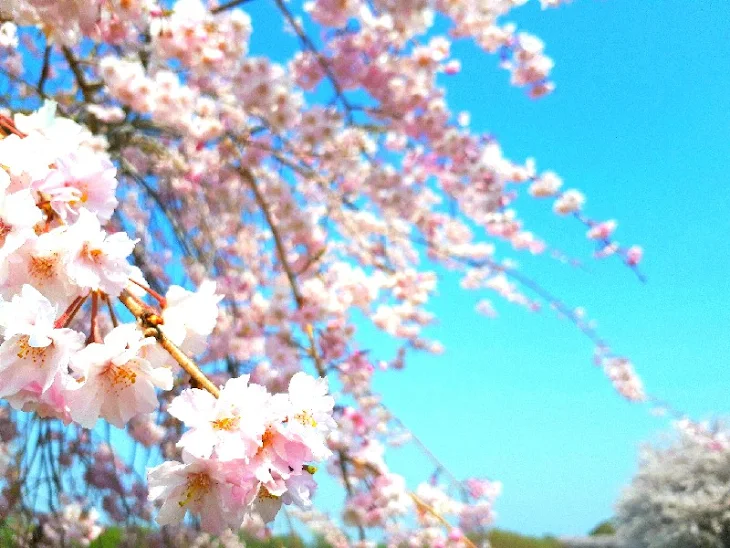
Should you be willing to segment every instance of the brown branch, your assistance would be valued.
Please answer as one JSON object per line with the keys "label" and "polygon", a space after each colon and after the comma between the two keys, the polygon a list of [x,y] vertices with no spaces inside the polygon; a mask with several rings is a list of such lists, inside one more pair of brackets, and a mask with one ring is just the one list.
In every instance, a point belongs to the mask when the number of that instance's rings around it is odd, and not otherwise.
{"label": "brown branch", "polygon": [[41,69],[37,86],[36,86],[39,94],[44,96],[44,88],[50,73],[50,58],[52,50],[52,45],[49,43],[47,43],[44,52]]}
{"label": "brown branch", "polygon": [[298,36],[304,47],[314,54],[320,66],[325,73],[335,91],[337,97],[341,102],[347,113],[348,119],[351,119],[353,108],[349,102],[332,69],[326,59],[319,50],[303,29],[300,24],[285,4],[283,0],[274,0],[277,6],[293,29]]}
{"label": "brown branch", "polygon": [[74,55],[73,51],[68,46],[63,46],[62,49],[63,54],[73,74],[77,84],[81,92],[85,102],[89,103],[93,103],[93,93],[103,84],[97,83],[90,83],[86,81],[86,77],[82,69],[79,61]]}
{"label": "brown branch", "polygon": [[197,364],[191,359],[161,331],[160,327],[162,320],[153,309],[137,299],[132,293],[125,289],[118,298],[122,303],[141,323],[146,335],[153,336],[164,350],[188,373],[196,386],[206,390],[214,396],[219,398],[220,390],[201,370]]}
{"label": "brown branch", "polygon": [[[339,461],[339,466],[343,480],[346,490],[348,498],[352,497],[354,492],[352,486],[347,469],[346,464],[346,460],[352,460],[348,458],[343,450],[338,451]],[[360,542],[361,541],[365,540],[366,535],[364,529],[362,525],[358,523],[357,525]]]}
{"label": "brown branch", "polygon": [[[409,494],[419,510],[426,512],[434,516],[447,530],[451,531],[453,527],[450,523],[433,508],[424,501],[413,492],[409,492]],[[462,540],[469,548],[478,548],[468,537],[464,536]]]}
{"label": "brown branch", "polygon": [[[276,249],[283,269],[287,278],[298,309],[303,309],[304,301],[296,279],[296,275],[290,265],[286,257],[286,250],[281,236],[270,212],[266,200],[257,185],[253,173],[247,168],[240,166],[239,172],[253,193],[256,201],[262,211],[273,237]],[[326,369],[316,349],[316,342],[314,336],[312,325],[307,325],[304,330],[307,336],[310,345],[309,352],[314,361],[318,374],[323,378],[326,374]]]}

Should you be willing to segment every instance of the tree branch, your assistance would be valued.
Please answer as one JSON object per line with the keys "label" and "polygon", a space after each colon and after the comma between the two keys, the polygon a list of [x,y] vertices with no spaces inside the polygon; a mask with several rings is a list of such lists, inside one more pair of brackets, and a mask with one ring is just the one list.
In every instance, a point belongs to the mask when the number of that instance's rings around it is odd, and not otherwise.
{"label": "tree branch", "polygon": [[118,298],[122,303],[141,323],[146,335],[155,337],[160,346],[188,373],[197,386],[208,391],[215,397],[219,397],[220,391],[201,370],[197,364],[191,359],[161,331],[160,327],[162,320],[155,311],[137,299],[132,293],[125,289]]}

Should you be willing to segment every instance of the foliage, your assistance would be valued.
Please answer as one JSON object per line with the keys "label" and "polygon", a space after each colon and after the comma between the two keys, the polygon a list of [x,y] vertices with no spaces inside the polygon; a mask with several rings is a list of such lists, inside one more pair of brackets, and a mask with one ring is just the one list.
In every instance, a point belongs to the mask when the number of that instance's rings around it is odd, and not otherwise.
{"label": "foliage", "polygon": [[589,533],[590,536],[610,535],[614,535],[616,532],[615,526],[612,520],[609,520],[602,522],[592,529]]}
{"label": "foliage", "polygon": [[506,531],[496,529],[489,532],[488,538],[491,548],[562,548],[562,545],[554,538],[547,536],[540,538],[528,536]]}
{"label": "foliage", "polygon": [[89,548],[115,548],[120,545],[124,537],[125,533],[124,529],[117,527],[108,527],[95,539],[90,543]]}

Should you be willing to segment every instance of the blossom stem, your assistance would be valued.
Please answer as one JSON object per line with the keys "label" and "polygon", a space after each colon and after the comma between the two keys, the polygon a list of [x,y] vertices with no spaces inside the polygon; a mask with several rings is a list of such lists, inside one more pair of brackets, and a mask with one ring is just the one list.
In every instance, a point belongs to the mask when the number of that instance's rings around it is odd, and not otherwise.
{"label": "blossom stem", "polygon": [[93,342],[98,343],[101,339],[99,334],[98,319],[98,305],[99,295],[97,291],[92,291],[91,311],[90,330],[89,339],[90,340],[86,342]]}
{"label": "blossom stem", "polygon": [[[348,498],[352,497],[354,493],[351,481],[347,470],[346,461],[351,459],[348,458],[343,450],[339,450],[339,465],[343,481],[344,482]],[[364,541],[366,537],[364,527],[358,522],[357,527],[360,541]]]}
{"label": "blossom stem", "polygon": [[162,296],[156,291],[133,279],[130,279],[130,281],[141,288],[145,291],[159,303],[161,307],[166,307],[166,299]]}
{"label": "blossom stem", "polygon": [[16,135],[21,138],[27,137],[25,136],[27,135],[17,129],[13,120],[5,115],[0,114],[0,127]]}
{"label": "blossom stem", "polygon": [[107,306],[113,327],[117,327],[118,325],[118,321],[108,294],[104,294],[103,298]]}
{"label": "blossom stem", "polygon": [[458,479],[436,456],[426,445],[423,441],[419,438],[396,416],[381,402],[380,405],[390,416],[395,423],[408,432],[412,440],[415,444],[422,452],[437,468],[437,470],[443,472],[449,479],[452,483],[459,491],[464,502],[468,502],[469,494],[463,482]]}
{"label": "blossom stem", "polygon": [[219,397],[220,391],[216,385],[204,374],[196,363],[191,359],[161,331],[159,327],[162,322],[158,314],[147,305],[135,297],[132,293],[125,289],[119,296],[120,301],[141,323],[146,335],[153,336],[164,350],[186,371],[197,386],[208,391],[215,397]]}
{"label": "blossom stem", "polygon": [[76,297],[63,314],[55,321],[54,326],[57,329],[63,328],[68,326],[68,325],[75,316],[89,295]]}
{"label": "blossom stem", "polygon": [[216,14],[236,7],[244,4],[252,0],[230,0],[219,5],[216,7],[211,9],[211,13]]}

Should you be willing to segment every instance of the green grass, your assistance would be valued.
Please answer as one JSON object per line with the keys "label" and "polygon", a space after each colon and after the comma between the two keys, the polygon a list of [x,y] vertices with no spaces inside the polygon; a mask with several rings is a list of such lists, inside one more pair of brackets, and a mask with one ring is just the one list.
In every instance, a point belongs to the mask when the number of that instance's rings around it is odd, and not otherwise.
{"label": "green grass", "polygon": [[[555,538],[545,537],[540,538],[522,535],[516,533],[496,529],[488,532],[487,537],[493,548],[564,548]],[[258,539],[250,537],[244,538],[247,548],[332,548],[322,539],[316,539],[311,543],[307,544],[300,538],[293,536],[278,536],[267,539]],[[109,527],[96,539],[90,544],[90,548],[117,548],[124,537],[124,529],[117,527]],[[10,548],[16,546],[9,526],[0,527],[0,548]],[[480,538],[474,537],[473,540],[478,542]]]}
{"label": "green grass", "polygon": [[489,532],[487,536],[492,548],[563,548],[563,545],[559,543],[556,539],[549,537],[544,537],[540,538],[522,535],[512,532],[495,529]]}

